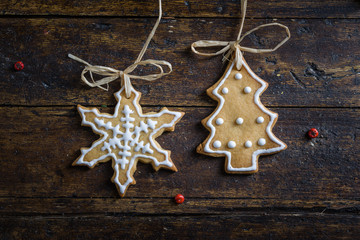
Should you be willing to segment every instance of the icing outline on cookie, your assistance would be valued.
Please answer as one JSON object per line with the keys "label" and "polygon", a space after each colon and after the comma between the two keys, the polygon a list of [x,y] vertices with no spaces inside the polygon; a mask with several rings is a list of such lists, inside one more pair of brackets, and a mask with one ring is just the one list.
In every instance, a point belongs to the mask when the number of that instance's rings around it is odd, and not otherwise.
{"label": "icing outline on cookie", "polygon": [[[161,109],[161,111],[157,113],[149,113],[143,114],[139,101],[140,93],[131,86],[131,91],[135,96],[132,103],[136,111],[136,115],[140,118],[146,118],[140,121],[139,121],[140,127],[138,127],[140,132],[145,128],[140,123],[143,122],[147,118],[158,118],[165,114],[173,115],[174,116],[170,123],[164,123],[160,126],[155,125],[159,122],[153,121],[149,122],[152,119],[148,119],[148,124],[144,124],[152,129],[152,130],[147,139],[150,143],[151,147],[165,156],[165,160],[160,163],[156,157],[145,155],[144,149],[147,145],[138,147],[138,151],[134,150],[131,159],[124,163],[123,159],[119,159],[115,153],[106,150],[112,148],[106,140],[109,139],[109,134],[105,131],[98,128],[103,127],[108,130],[111,129],[114,135],[113,139],[119,140],[119,143],[113,143],[113,145],[122,145],[120,140],[124,140],[124,148],[129,147],[128,142],[132,140],[138,141],[138,137],[134,139],[130,137],[135,134],[135,130],[126,140],[126,136],[120,139],[115,136],[120,134],[115,134],[113,128],[111,122],[105,124],[104,121],[96,118],[112,119],[119,118],[119,112],[121,108],[121,94],[124,90],[124,87],[114,94],[117,100],[117,103],[113,115],[100,113],[97,108],[86,108],[79,105],[78,110],[82,118],[82,125],[90,126],[95,133],[99,134],[102,138],[95,141],[90,148],[81,148],[81,155],[72,165],[85,165],[91,168],[104,160],[109,161],[108,157],[113,162],[112,164],[115,174],[111,180],[116,184],[121,196],[123,196],[130,183],[135,184],[135,179],[130,175],[135,162],[138,158],[149,159],[153,162],[156,167],[156,170],[162,166],[164,166],[175,171],[177,171],[175,166],[170,158],[170,151],[162,149],[160,145],[155,143],[155,138],[152,137],[161,130],[173,130],[176,124],[185,113],[171,111],[166,108]],[[84,156],[101,144],[105,144],[100,150],[105,153],[98,158],[88,161],[84,161]],[[125,118],[121,118],[118,125],[123,124],[129,124],[131,121],[126,120],[133,111],[125,104],[122,112],[125,114]],[[127,181],[123,184],[120,183],[119,178],[119,168],[120,166],[123,170],[128,163],[128,168],[126,172]],[[86,120],[86,113],[93,113],[96,117],[93,122]],[[124,150],[117,155],[123,156],[132,149]],[[125,128],[126,131],[122,134],[125,135],[129,128]],[[134,152],[140,152],[140,148],[144,154]],[[151,149],[146,152],[151,153]],[[115,148],[115,150],[120,150],[122,149]],[[128,111],[126,115],[124,111]],[[132,147],[135,148],[133,143]]]}
{"label": "icing outline on cookie", "polygon": [[263,80],[258,77],[250,68],[245,61],[241,60],[242,64],[250,75],[254,79],[261,84],[261,87],[255,92],[254,97],[254,102],[262,111],[270,116],[270,120],[266,128],[266,132],[270,139],[274,142],[280,146],[278,147],[266,149],[258,149],[252,153],[252,165],[249,167],[234,168],[231,164],[231,152],[224,150],[211,150],[210,145],[215,135],[216,131],[216,127],[212,123],[219,113],[223,107],[225,100],[223,96],[218,92],[221,87],[229,76],[235,64],[235,60],[234,60],[225,75],[220,82],[212,92],[213,95],[217,97],[220,101],[218,106],[215,112],[211,116],[205,124],[210,128],[210,136],[206,142],[204,148],[204,152],[208,153],[225,154],[227,158],[227,170],[233,172],[255,172],[258,168],[258,162],[257,160],[259,155],[275,153],[285,149],[287,145],[275,137],[271,130],[275,120],[277,119],[278,115],[265,108],[260,102],[260,95],[267,87],[267,83]]}

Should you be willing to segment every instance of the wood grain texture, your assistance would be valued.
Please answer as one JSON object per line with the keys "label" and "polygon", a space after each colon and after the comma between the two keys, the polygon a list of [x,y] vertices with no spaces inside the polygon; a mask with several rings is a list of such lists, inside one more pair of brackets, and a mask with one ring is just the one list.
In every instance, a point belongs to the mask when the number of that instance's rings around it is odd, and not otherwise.
{"label": "wood grain texture", "polygon": [[239,215],[201,216],[137,216],[132,217],[120,215],[110,216],[106,214],[98,216],[63,216],[19,217],[15,218],[4,217],[0,218],[0,229],[6,239],[27,239],[35,236],[39,239],[112,239],[116,238],[129,239],[241,239],[245,238],[268,239],[281,239],[285,236],[290,239],[356,239],[360,231],[358,227],[360,220],[359,216],[337,215],[326,215],[292,214],[270,214],[264,213],[246,213]]}
{"label": "wood grain texture", "polygon": [[[157,139],[163,147],[172,151],[172,158],[180,172],[175,173],[164,170],[155,172],[150,165],[139,164],[135,177],[137,184],[130,187],[125,198],[119,198],[115,185],[109,180],[113,174],[110,163],[103,163],[93,169],[70,166],[80,153],[79,148],[88,146],[99,137],[86,127],[81,127],[81,119],[75,108],[76,104],[88,106],[102,106],[101,111],[112,113],[115,102],[112,92],[119,90],[119,82],[112,82],[109,93],[99,89],[91,89],[80,82],[82,65],[66,57],[70,52],[93,64],[102,64],[122,70],[134,61],[154,23],[157,15],[157,1],[134,0],[64,1],[60,0],[42,1],[9,0],[0,2],[0,152],[0,240],[17,239],[357,239],[359,235],[360,184],[360,144],[360,108],[360,57],[359,42],[360,4],[359,0],[291,1],[249,1],[245,31],[264,23],[276,21],[288,26],[292,34],[291,40],[277,51],[269,54],[244,54],[249,66],[262,78],[269,83],[269,87],[262,97],[262,103],[280,115],[273,132],[290,147],[283,153],[259,158],[259,173],[245,176],[225,174],[223,158],[214,158],[197,154],[195,148],[210,134],[199,122],[214,110],[216,105],[206,94],[206,89],[213,85],[222,75],[226,65],[221,65],[221,57],[201,58],[191,53],[190,44],[199,39],[232,40],[236,37],[240,14],[240,0],[204,1],[163,0],[164,17],[144,58],[165,59],[173,64],[173,73],[155,82],[133,81],[135,88],[143,93],[141,102],[145,112],[158,111],[164,106],[187,113],[173,132],[165,134]],[[281,29],[274,28],[251,34],[242,44],[249,47],[266,48],[276,45],[284,36]],[[319,129],[320,137],[311,140],[306,137],[306,132],[313,127]],[[184,194],[186,201],[180,205],[174,204],[173,197],[179,193]],[[13,71],[13,64],[20,60],[24,62],[25,70],[18,72]],[[140,75],[152,69],[138,69]]]}
{"label": "wood grain texture", "polygon": [[[157,0],[150,1],[146,0],[122,0],[118,1],[114,0],[86,1],[87,0],[65,1],[57,0],[45,1],[9,0],[0,2],[1,15],[39,15],[48,16],[55,15],[78,16],[110,16],[133,17],[156,16],[157,6]],[[254,2],[249,1],[247,15],[256,18],[269,18],[273,17],[280,18],[358,18],[360,15],[359,11],[360,5],[359,1],[355,0],[337,0],[317,1],[305,0],[300,2],[295,0],[286,1],[284,0],[279,1],[275,0],[262,0]],[[164,16],[171,17],[217,17],[221,18],[228,17],[240,17],[240,0],[204,1],[206,0],[189,0],[185,1],[181,0],[163,0],[163,6]]]}
{"label": "wood grain texture", "polygon": [[132,215],[193,215],[197,214],[206,215],[227,215],[238,214],[251,211],[255,212],[282,213],[286,213],[291,212],[295,214],[307,213],[312,214],[359,214],[360,205],[358,197],[350,200],[344,199],[336,199],[332,200],[320,199],[300,199],[296,200],[292,199],[250,198],[228,198],[224,197],[214,198],[210,197],[204,198],[195,198],[186,196],[186,201],[181,205],[177,205],[172,196],[167,196],[159,198],[133,197],[126,197],[121,199],[117,197],[98,197],[84,198],[72,196],[70,197],[1,197],[0,202],[1,206],[0,211],[1,216],[19,216],[64,215],[95,214],[100,213]]}
{"label": "wood grain texture", "polygon": [[[72,19],[29,19],[20,18],[16,19],[0,19],[0,34],[5,37],[0,39],[0,55],[3,60],[0,73],[4,80],[0,82],[1,90],[0,105],[26,105],[30,106],[47,105],[74,105],[78,104],[105,105],[116,104],[112,93],[119,89],[119,81],[112,83],[109,92],[88,87],[81,83],[80,76],[83,66],[67,57],[68,52],[76,55],[95,65],[101,64],[123,70],[133,62],[141,48],[145,39],[137,36],[147,36],[154,21],[150,19],[102,19],[98,18]],[[360,20],[330,20],[282,20],[281,22],[289,26],[294,37],[276,52],[265,54],[257,54],[245,53],[245,57],[249,65],[258,75],[269,83],[269,87],[262,97],[263,104],[272,107],[284,106],[305,107],[360,107],[360,68],[359,59],[360,53],[358,28]],[[160,80],[151,83],[138,80],[133,81],[134,86],[143,93],[142,103],[150,105],[197,106],[215,106],[215,102],[206,95],[206,89],[215,83],[222,75],[226,64],[221,65],[221,56],[213,58],[200,58],[191,53],[190,44],[199,39],[235,40],[237,21],[233,19],[178,19],[163,21],[144,58],[165,59],[173,64],[174,72]],[[284,35],[280,28],[274,29],[251,35],[243,45],[261,48],[274,46]],[[13,63],[20,59],[24,61],[25,69],[19,73],[11,70]],[[246,30],[269,21],[263,20],[252,20],[247,22]]]}
{"label": "wood grain texture", "polygon": [[[224,158],[212,158],[195,153],[196,146],[209,134],[200,124],[200,120],[209,114],[214,108],[176,108],[172,110],[187,112],[182,120],[177,124],[175,132],[167,133],[157,139],[161,146],[172,151],[171,157],[180,172],[175,173],[164,170],[156,172],[149,165],[139,164],[135,177],[137,184],[129,188],[126,197],[148,198],[152,197],[167,198],[175,195],[180,192],[191,198],[247,198],[285,200],[327,201],[332,200],[353,200],[358,198],[360,167],[358,159],[359,149],[354,147],[360,132],[359,118],[360,113],[359,109],[307,109],[306,113],[301,109],[292,108],[270,109],[280,114],[279,122],[274,129],[274,133],[289,146],[288,150],[275,155],[260,157],[259,162],[259,173],[251,175],[227,175],[224,170]],[[81,119],[75,108],[56,107],[22,108],[1,108],[0,128],[2,132],[0,157],[2,164],[0,175],[7,178],[0,178],[0,197],[79,197],[83,198],[96,197],[117,197],[115,185],[109,181],[113,171],[110,163],[103,163],[92,169],[85,167],[74,167],[70,164],[78,157],[80,148],[89,146],[99,137],[89,128],[80,126]],[[320,137],[313,140],[306,139],[305,135],[310,126],[320,130]],[[143,112],[158,111],[158,108],[145,108]],[[271,206],[273,200],[269,200],[267,207]]]}

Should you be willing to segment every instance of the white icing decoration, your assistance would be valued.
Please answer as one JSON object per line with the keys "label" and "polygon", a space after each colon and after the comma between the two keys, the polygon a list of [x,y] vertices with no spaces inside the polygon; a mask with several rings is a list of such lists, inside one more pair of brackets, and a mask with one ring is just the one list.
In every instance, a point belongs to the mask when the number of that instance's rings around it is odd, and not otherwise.
{"label": "white icing decoration", "polygon": [[235,75],[235,79],[238,80],[240,80],[242,78],[242,74],[240,73],[236,73]]}
{"label": "white icing decoration", "polygon": [[221,118],[217,118],[219,119],[215,119],[217,120],[215,121],[217,125],[222,125],[224,122],[225,121]]}
{"label": "white icing decoration", "polygon": [[250,141],[246,141],[244,145],[245,145],[246,148],[248,148],[252,147],[252,142]]}
{"label": "white icing decoration", "polygon": [[260,116],[260,117],[257,118],[256,121],[259,125],[260,124],[264,122],[264,118]]}
{"label": "white icing decoration", "polygon": [[266,86],[266,82],[259,78],[249,67],[244,61],[243,65],[249,74],[258,82],[262,85],[254,94],[254,101],[257,106],[266,114],[270,115],[270,120],[266,128],[266,132],[271,140],[280,146],[275,148],[265,149],[260,149],[253,152],[252,157],[252,166],[248,167],[244,167],[236,168],[232,167],[231,162],[231,152],[223,150],[212,150],[209,145],[212,141],[214,137],[216,132],[216,128],[212,124],[213,121],[219,113],[223,107],[225,100],[223,96],[218,93],[219,88],[223,85],[226,80],[234,67],[235,62],[234,60],[223,78],[218,85],[212,92],[219,100],[219,105],[217,109],[213,115],[209,118],[206,125],[210,128],[210,136],[204,147],[204,151],[208,153],[213,153],[222,154],[226,155],[227,159],[227,171],[237,171],[244,172],[255,171],[257,168],[257,159],[258,155],[271,153],[279,151],[285,149],[286,145],[277,139],[271,131],[271,127],[273,124],[277,116],[277,114],[270,111],[263,106],[260,102],[259,95],[265,90]]}
{"label": "white icing decoration", "polygon": [[227,94],[229,92],[228,88],[224,87],[222,90],[222,92],[223,94]]}
{"label": "white icing decoration", "polygon": [[241,119],[240,117],[236,119],[236,124],[240,125],[243,124],[244,121],[242,117]]}
{"label": "white icing decoration", "polygon": [[236,147],[236,143],[233,141],[229,141],[227,145],[229,149],[230,148],[235,148]]}
{"label": "white icing decoration", "polygon": [[[154,141],[153,137],[161,128],[171,128],[178,120],[183,115],[179,112],[171,111],[164,109],[157,113],[153,114],[142,114],[141,108],[138,104],[139,93],[131,86],[131,93],[136,95],[135,96],[132,103],[136,111],[136,114],[141,118],[156,118],[160,117],[164,114],[169,114],[174,116],[172,121],[169,123],[164,123],[159,126],[157,121],[149,119],[139,122],[139,126],[134,126],[133,122],[136,120],[130,116],[134,113],[128,105],[124,105],[122,112],[126,115],[120,119],[125,130],[125,133],[119,130],[119,125],[113,126],[109,120],[106,124],[103,119],[113,119],[119,116],[121,97],[121,92],[125,90],[123,86],[115,95],[118,101],[113,115],[105,114],[101,114],[96,108],[90,109],[86,109],[79,107],[77,107],[82,117],[82,124],[89,126],[93,129],[93,131],[104,136],[99,140],[95,141],[90,148],[85,149],[81,149],[81,154],[76,163],[81,165],[85,165],[92,167],[101,161],[109,157],[111,157],[115,162],[114,166],[113,166],[115,173],[114,183],[119,187],[119,191],[123,194],[128,186],[133,181],[130,175],[131,174],[131,170],[137,158],[144,158],[151,159],[156,167],[161,165],[171,167],[174,165],[169,158],[169,151],[160,149]],[[103,144],[102,151],[108,151],[100,157],[89,162],[84,160],[85,155],[100,144]],[[127,181],[122,185],[119,180],[119,167],[123,170],[128,163],[129,165],[126,173]],[[143,141],[139,142],[139,138],[142,132],[148,133],[149,129],[153,129],[149,136],[149,143],[144,145]],[[154,151],[154,149],[165,156],[165,161],[159,162],[154,156],[145,155],[145,153],[152,154]],[[95,113],[94,123],[86,120],[85,113],[90,112]],[[107,132],[100,129],[102,127],[108,130],[112,129],[113,135],[108,142],[105,141],[109,136]],[[122,157],[119,160],[114,152],[113,154],[113,149],[121,150],[117,154]],[[132,157],[128,159],[131,155],[131,147],[134,147],[135,152]]]}
{"label": "white icing decoration", "polygon": [[265,145],[266,144],[266,140],[264,138],[260,138],[258,141],[258,145],[261,146]]}
{"label": "white icing decoration", "polygon": [[[107,130],[112,130],[113,134],[113,138],[109,138],[109,142],[104,142],[104,146],[100,149],[103,151],[107,150],[111,154],[113,149],[119,148],[120,150],[117,155],[121,156],[121,159],[114,158],[115,162],[121,164],[121,169],[125,169],[126,165],[130,162],[127,158],[131,156],[131,148],[136,144],[134,150],[137,152],[141,150],[143,154],[148,153],[152,154],[153,150],[150,148],[150,144],[148,142],[144,147],[144,141],[138,142],[141,132],[147,133],[149,128],[154,129],[157,122],[152,120],[148,119],[148,124],[146,124],[142,121],[140,121],[140,127],[136,126],[133,132],[130,130],[134,128],[134,124],[130,123],[135,121],[135,118],[132,118],[130,115],[134,113],[128,105],[124,105],[123,112],[125,116],[120,119],[121,122],[123,122],[122,127],[126,128],[125,129],[125,133],[119,130],[119,124],[114,127],[110,121],[105,124],[103,119],[99,120],[98,118],[95,118],[94,121],[99,127],[103,127]],[[120,138],[116,137],[120,134]],[[133,138],[133,134],[135,137]]]}
{"label": "white icing decoration", "polygon": [[217,140],[217,141],[214,142],[213,145],[214,148],[220,148],[221,146],[221,142]]}
{"label": "white icing decoration", "polygon": [[244,88],[244,92],[247,94],[251,92],[252,88],[251,90],[251,87],[248,86]]}

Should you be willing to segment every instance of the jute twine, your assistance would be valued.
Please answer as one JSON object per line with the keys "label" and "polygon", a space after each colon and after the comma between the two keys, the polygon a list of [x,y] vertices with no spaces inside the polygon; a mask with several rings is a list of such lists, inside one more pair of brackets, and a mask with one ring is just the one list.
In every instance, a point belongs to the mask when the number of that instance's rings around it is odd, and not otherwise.
{"label": "jute twine", "polygon": [[[161,0],[159,0],[159,15],[157,20],[144,45],[135,62],[124,70],[123,71],[108,67],[103,66],[93,65],[71,54],[68,54],[68,57],[72,59],[82,63],[86,65],[81,74],[81,80],[89,86],[92,87],[98,87],[104,90],[108,91],[109,87],[109,83],[116,80],[116,79],[121,78],[121,85],[125,87],[126,97],[130,99],[131,93],[131,87],[132,87],[130,79],[139,79],[147,81],[153,81],[158,79],[172,72],[172,66],[169,62],[162,60],[155,60],[151,59],[145,60],[141,60],[146,51],[151,40],[154,35],[159,24],[162,16],[162,4]],[[130,74],[140,65],[150,65],[155,67],[159,69],[160,73],[152,74],[141,76]],[[101,75],[105,77],[98,80],[94,80],[93,74]],[[84,76],[88,71],[90,76],[91,82]],[[161,65],[167,66],[169,70],[166,73]],[[107,87],[103,87],[104,84]]]}
{"label": "jute twine", "polygon": [[[278,23],[273,23],[263,24],[247,32],[241,36],[244,24],[246,12],[247,4],[247,0],[241,0],[241,8],[242,16],[240,28],[236,41],[223,41],[205,40],[201,40],[194,42],[191,46],[192,51],[197,54],[203,56],[214,56],[224,54],[223,61],[230,59],[233,52],[235,51],[234,61],[235,61],[237,70],[240,70],[242,66],[242,51],[253,53],[266,53],[276,51],[280,47],[287,41],[290,39],[291,35],[288,27],[282,24]],[[281,41],[278,45],[273,48],[269,49],[260,49],[245,47],[240,45],[240,43],[245,37],[253,32],[265,27],[269,27],[270,26],[278,26],[284,28],[287,34],[286,38]],[[208,53],[200,52],[195,49],[198,47],[202,48],[211,47],[223,47],[222,49],[216,52],[212,52]]]}

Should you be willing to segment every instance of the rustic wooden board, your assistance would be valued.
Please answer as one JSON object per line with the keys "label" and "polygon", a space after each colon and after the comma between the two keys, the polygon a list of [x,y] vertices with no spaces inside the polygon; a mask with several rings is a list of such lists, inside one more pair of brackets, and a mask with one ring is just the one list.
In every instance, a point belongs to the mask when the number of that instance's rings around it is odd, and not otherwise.
{"label": "rustic wooden board", "polygon": [[357,239],[360,232],[358,227],[360,223],[360,217],[351,215],[301,214],[292,213],[284,214],[270,214],[266,212],[249,213],[214,216],[203,215],[197,216],[133,216],[105,214],[98,216],[50,216],[28,217],[0,217],[0,229],[5,239],[30,239],[34,236],[39,239],[112,239],[116,238],[129,239],[241,239],[245,238],[266,239]]}
{"label": "rustic wooden board", "polygon": [[[137,17],[144,16],[152,16],[156,15],[157,7],[157,0],[150,1],[146,0],[123,0],[119,1],[113,0],[88,1],[84,0],[70,1],[62,1],[60,0],[46,1],[9,0],[0,2],[1,15],[42,15],[46,16],[53,15],[80,16],[133,16]],[[283,0],[279,1],[275,0],[262,0],[258,1],[249,1],[247,13],[247,16],[257,18],[267,18],[271,17],[282,18],[302,18],[306,17],[313,18],[358,18],[360,15],[359,11],[360,5],[359,1],[353,0],[338,0],[316,1],[306,0],[301,2],[294,0],[287,1]],[[240,17],[240,0],[225,0],[219,1],[191,0],[185,1],[163,0],[163,6],[164,16],[175,17]]]}
{"label": "rustic wooden board", "polygon": [[[306,109],[290,108],[272,109],[280,114],[280,118],[275,128],[275,134],[290,146],[287,150],[278,154],[260,158],[259,167],[261,172],[251,175],[229,175],[224,172],[224,158],[213,158],[197,154],[194,149],[209,133],[200,125],[200,120],[212,112],[213,108],[191,108],[173,108],[187,113],[178,125],[175,132],[166,134],[158,139],[161,145],[172,151],[172,158],[180,171],[176,173],[164,170],[156,172],[149,165],[139,164],[135,177],[137,184],[129,188],[125,197],[150,198],[169,198],[180,192],[190,198],[215,198],[264,199],[269,200],[262,207],[273,207],[273,201],[288,200],[320,201],[325,202],[331,200],[338,201],[355,200],[360,189],[359,178],[360,172],[359,149],[354,147],[359,136],[360,126],[358,109]],[[80,118],[75,108],[63,107],[10,107],[3,107],[0,121],[1,137],[0,141],[2,165],[0,175],[5,177],[0,179],[0,197],[79,197],[83,198],[94,197],[118,197],[115,186],[110,181],[113,171],[110,164],[101,164],[93,169],[79,166],[74,167],[70,164],[78,157],[80,148],[88,146],[99,137],[89,129],[80,126]],[[311,141],[304,136],[310,127],[317,127],[321,133],[319,138]],[[144,112],[160,108],[145,108]]]}
{"label": "rustic wooden board", "polygon": [[[356,0],[298,1],[249,1],[245,31],[264,23],[276,21],[290,27],[292,39],[277,51],[269,54],[245,54],[246,60],[256,73],[270,84],[262,99],[264,104],[281,115],[273,132],[289,146],[285,152],[260,158],[258,173],[251,175],[229,175],[224,172],[224,158],[213,158],[195,153],[196,146],[204,140],[209,133],[199,122],[214,110],[216,104],[204,92],[219,79],[225,68],[221,63],[221,56],[212,58],[199,58],[190,52],[190,44],[199,39],[234,40],[239,26],[240,0],[207,1],[201,0],[191,1],[163,0],[164,17],[144,58],[166,59],[173,64],[174,73],[154,82],[133,81],[134,87],[144,93],[141,102],[145,107],[144,111],[158,111],[164,106],[187,113],[173,132],[165,134],[157,139],[166,148],[172,150],[172,157],[180,172],[174,173],[163,169],[156,173],[149,165],[139,164],[135,177],[137,184],[130,186],[124,199],[119,197],[114,184],[110,180],[113,173],[109,163],[104,163],[92,169],[70,166],[80,153],[79,148],[89,146],[98,137],[89,128],[80,126],[81,119],[76,110],[75,105],[102,106],[101,111],[112,112],[115,101],[113,94],[119,87],[119,82],[112,83],[108,92],[98,89],[91,89],[80,82],[80,76],[83,66],[67,58],[67,53],[72,53],[93,64],[102,64],[122,70],[134,61],[155,21],[157,14],[157,1],[132,0],[108,1],[37,1],[11,0],[0,2],[0,90],[0,239],[202,239],[357,239],[359,235],[360,151],[359,144],[360,118],[360,55],[359,44],[360,2]],[[274,46],[284,37],[281,29],[274,28],[252,34],[243,42],[244,46],[263,48]],[[310,127],[319,128],[320,136],[312,141],[305,136]],[[173,197],[179,193],[185,194],[186,201],[180,205],[174,204]],[[25,63],[25,70],[18,72],[13,71],[13,63],[20,60]],[[146,69],[139,69],[138,73],[146,73]]]}
{"label": "rustic wooden board", "polygon": [[85,198],[73,196],[69,197],[0,197],[0,214],[3,215],[19,216],[23,215],[30,216],[37,215],[84,214],[109,213],[141,215],[148,214],[156,215],[165,214],[187,215],[204,214],[212,215],[231,214],[237,214],[252,211],[265,211],[269,213],[285,213],[290,212],[300,214],[359,214],[360,203],[358,198],[350,199],[335,199],[331,200],[321,199],[300,199],[296,200],[292,199],[250,198],[231,198],[219,197],[215,198],[211,197],[202,198],[186,196],[186,201],[181,205],[177,205],[174,201],[173,196],[161,197],[126,197],[121,199],[117,197],[97,197]]}
{"label": "rustic wooden board", "polygon": [[[115,103],[112,93],[119,89],[119,81],[111,84],[110,93],[99,89],[91,89],[80,82],[80,74],[84,66],[66,57],[68,53],[72,53],[94,64],[103,64],[123,70],[134,61],[154,21],[153,19],[131,19],[127,18],[117,19],[91,18],[80,19],[6,18],[0,20],[0,34],[5,37],[0,39],[0,55],[3,61],[0,69],[2,94],[0,96],[0,105],[25,105],[29,106],[48,105],[72,105],[77,104],[110,105]],[[258,75],[269,82],[270,86],[261,99],[265,105],[275,107],[303,106],[322,107],[360,107],[360,72],[359,57],[360,53],[358,28],[360,20],[317,20],[282,20],[281,22],[289,26],[293,35],[290,41],[274,53],[262,54],[244,53],[249,64]],[[190,44],[194,41],[202,39],[235,40],[237,19],[180,19],[163,21],[158,30],[144,58],[166,59],[173,64],[174,72],[160,80],[151,83],[133,80],[134,86],[144,93],[142,100],[149,105],[198,106],[216,106],[214,102],[204,92],[221,77],[225,66],[221,66],[221,56],[214,58],[200,58],[191,53]],[[275,45],[284,35],[280,28],[252,35],[243,43],[247,46],[263,48]],[[22,59],[26,68],[20,72],[11,71],[13,63]],[[255,20],[248,20],[245,31],[262,23],[273,21]]]}

